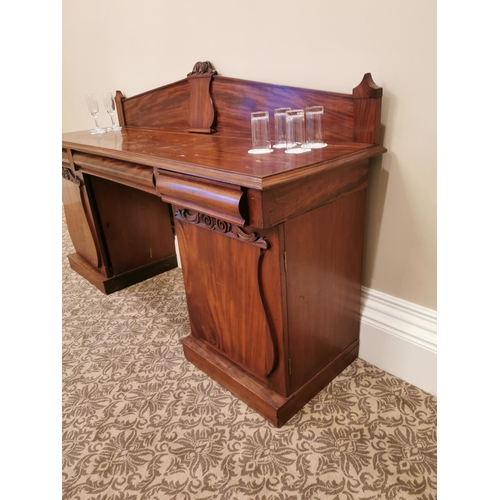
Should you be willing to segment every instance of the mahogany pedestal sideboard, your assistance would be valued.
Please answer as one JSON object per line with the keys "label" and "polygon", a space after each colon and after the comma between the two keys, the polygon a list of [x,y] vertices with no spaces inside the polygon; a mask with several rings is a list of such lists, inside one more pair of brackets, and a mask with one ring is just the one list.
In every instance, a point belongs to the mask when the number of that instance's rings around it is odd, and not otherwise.
{"label": "mahogany pedestal sideboard", "polygon": [[[209,62],[197,63],[186,79],[126,99],[118,90],[116,98],[121,131],[96,136],[87,131],[63,134],[64,202],[69,231],[78,252],[69,259],[75,270],[108,292],[175,265],[171,218],[175,221],[192,334],[182,340],[186,358],[276,426],[281,426],[359,355],[360,303],[366,190],[370,159],[387,151],[379,144],[382,91],[367,73],[351,95],[251,82],[218,76]],[[263,155],[251,155],[250,112],[268,109],[273,127],[272,109],[283,107],[303,108],[323,104],[326,147],[291,156],[279,150]],[[113,289],[106,288],[106,278],[123,277]]]}

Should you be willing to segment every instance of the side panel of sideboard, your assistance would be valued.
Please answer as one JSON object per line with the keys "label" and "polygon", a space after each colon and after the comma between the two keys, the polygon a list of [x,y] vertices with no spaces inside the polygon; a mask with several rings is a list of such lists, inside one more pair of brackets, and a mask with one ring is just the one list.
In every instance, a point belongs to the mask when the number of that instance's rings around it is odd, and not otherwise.
{"label": "side panel of sideboard", "polygon": [[71,268],[101,290],[102,283],[108,276],[101,249],[99,244],[98,231],[94,222],[86,184],[83,174],[75,171],[70,155],[63,148],[62,183],[62,198],[66,222],[75,251],[76,252],[68,256]]}
{"label": "side panel of sideboard", "polygon": [[365,200],[366,189],[362,189],[341,197],[330,203],[289,220],[284,224],[287,270],[286,277],[287,283],[288,341],[290,352],[290,392],[297,391],[331,363],[342,353],[358,342],[360,323],[360,306]]}

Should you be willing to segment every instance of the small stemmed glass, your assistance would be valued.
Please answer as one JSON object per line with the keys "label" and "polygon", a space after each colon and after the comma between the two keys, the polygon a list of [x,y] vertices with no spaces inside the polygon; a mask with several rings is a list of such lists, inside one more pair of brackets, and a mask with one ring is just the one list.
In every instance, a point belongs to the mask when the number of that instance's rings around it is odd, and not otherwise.
{"label": "small stemmed glass", "polygon": [[86,100],[88,109],[95,121],[95,125],[96,125],[95,129],[91,130],[90,134],[102,134],[106,133],[106,130],[99,127],[97,120],[97,117],[99,113],[99,107],[98,102],[94,94],[86,94]]}
{"label": "small stemmed glass", "polygon": [[106,129],[109,131],[118,131],[123,128],[117,124],[115,124],[114,117],[116,107],[115,106],[115,101],[111,93],[112,92],[106,92],[102,94],[102,96],[104,105],[110,117],[112,126]]}

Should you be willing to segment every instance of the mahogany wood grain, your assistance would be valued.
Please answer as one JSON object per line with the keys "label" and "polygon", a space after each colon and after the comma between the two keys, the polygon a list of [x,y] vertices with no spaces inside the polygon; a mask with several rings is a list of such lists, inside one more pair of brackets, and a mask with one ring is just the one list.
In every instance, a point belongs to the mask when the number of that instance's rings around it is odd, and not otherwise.
{"label": "mahogany wood grain", "polygon": [[380,144],[380,133],[381,135],[380,125],[370,125],[373,124],[380,124],[381,110],[381,99],[354,99],[354,120],[355,126],[354,137],[354,141],[357,142]]}
{"label": "mahogany wood grain", "polygon": [[75,253],[68,255],[68,260],[72,269],[105,294],[110,294],[123,289],[169,270],[177,266],[177,261],[175,255],[132,270],[118,275],[107,276],[99,271],[78,254]]}
{"label": "mahogany wood grain", "polygon": [[153,169],[154,168],[123,161],[112,160],[106,157],[81,153],[74,153],[73,160],[77,168],[82,172],[120,183],[151,194],[156,194],[154,182]]}
{"label": "mahogany wood grain", "polygon": [[360,85],[353,89],[353,100],[354,108],[353,121],[354,127],[353,140],[357,142],[380,144],[381,122],[381,108],[383,89],[375,84],[370,73],[366,73]]}
{"label": "mahogany wood grain", "polygon": [[333,169],[340,165],[377,156],[387,151],[383,146],[352,142],[331,144],[324,148],[299,155],[289,155],[280,150],[266,155],[252,155],[247,153],[251,146],[251,141],[240,137],[228,137],[217,134],[207,135],[171,132],[149,129],[126,128],[119,132],[111,134],[104,134],[100,139],[86,131],[63,134],[63,145],[74,153],[87,153],[149,167],[155,167],[173,172],[247,188],[265,189],[280,184],[285,184],[292,180],[305,179],[320,169]]}
{"label": "mahogany wood grain", "polygon": [[358,86],[354,88],[352,94],[354,98],[381,98],[383,95],[383,89],[374,83],[371,73],[366,73]]}
{"label": "mahogany wood grain", "polygon": [[97,288],[104,293],[108,293],[105,283],[109,280],[109,277],[104,274],[87,260],[78,253],[74,253],[67,256],[71,268],[77,273]]}
{"label": "mahogany wood grain", "polygon": [[170,214],[168,205],[162,202],[158,197],[130,187],[98,177],[90,177],[97,210],[96,216],[99,222],[110,265],[113,275],[119,275],[137,268],[162,260],[175,257],[175,246],[170,221]]}
{"label": "mahogany wood grain", "polygon": [[265,190],[248,190],[248,196],[249,212],[252,216],[249,222],[257,227],[266,227],[273,226],[329,202],[346,193],[366,188],[368,180],[368,160],[358,162],[354,161],[335,168],[329,168],[328,164],[319,167],[306,178],[300,178],[290,181],[286,184],[280,184]]}
{"label": "mahogany wood grain", "polygon": [[202,211],[207,214],[228,221],[241,225],[245,225],[246,210],[246,206],[242,206],[243,190],[230,185],[214,184],[194,179],[184,175],[176,174],[157,169],[155,177],[156,181],[156,188],[163,201],[198,211]]}
{"label": "mahogany wood grain", "polygon": [[186,132],[189,126],[187,120],[187,107],[190,96],[190,89],[187,78],[131,97],[122,97],[124,125],[129,127],[154,128],[171,131]]}
{"label": "mahogany wood grain", "polygon": [[66,148],[62,148],[62,166],[68,168],[69,168],[74,171],[73,167],[71,165],[69,157],[69,153]]}
{"label": "mahogany wood grain", "polygon": [[176,225],[180,251],[183,256],[182,266],[193,336],[209,345],[282,395],[286,395],[286,351],[284,331],[285,321],[282,302],[275,297],[282,297],[283,249],[282,235],[279,228],[272,228],[253,233],[253,228],[246,227],[244,233],[239,229],[236,236],[230,233],[230,226],[219,220],[207,221],[205,215],[200,217],[194,212],[190,215],[180,214],[176,206]]}
{"label": "mahogany wood grain", "polygon": [[359,338],[360,305],[365,197],[366,190],[362,189],[285,222],[286,260],[287,264],[288,338],[290,349],[291,373],[291,391],[297,390]]}
{"label": "mahogany wood grain", "polygon": [[[181,255],[183,255],[182,266],[193,337],[203,341],[258,378],[264,380],[275,369],[277,361],[276,334],[270,325],[261,291],[262,274],[261,269],[261,260],[265,255],[266,249],[225,235],[217,231],[203,228],[176,218],[175,221]],[[251,310],[251,319],[247,316]]]}
{"label": "mahogany wood grain", "polygon": [[274,369],[267,377],[267,384],[280,395],[287,396],[289,392],[287,383],[288,377],[288,344],[287,339],[286,288],[284,262],[284,238],[282,225],[270,228],[253,228],[257,233],[266,240],[269,246],[261,261],[261,268],[260,272],[261,280],[261,293],[264,306],[275,344],[276,356],[276,364]]}
{"label": "mahogany wood grain", "polygon": [[309,106],[318,105],[324,106],[324,121],[325,141],[329,143],[353,141],[353,103],[350,95],[283,86],[216,76],[212,85],[212,94],[215,107],[217,111],[217,132],[225,135],[251,137],[250,118],[250,113],[254,111],[269,111],[271,132],[274,130],[274,109],[284,107],[298,108],[302,109]]}
{"label": "mahogany wood grain", "polygon": [[207,133],[216,132],[213,126],[215,119],[215,111],[213,102],[210,93],[210,88],[213,77],[216,73],[210,62],[198,62],[194,67],[192,72],[188,74],[188,81],[190,85],[190,97],[187,108],[187,120],[189,124],[188,132]]}
{"label": "mahogany wood grain", "polygon": [[[210,86],[212,99],[216,115],[215,125],[210,127],[222,135],[251,138],[250,113],[257,110],[269,110],[271,130],[275,130],[273,109],[281,107],[303,108],[314,105],[323,105],[325,109],[324,116],[324,126],[326,143],[353,141],[353,104],[352,95],[304,89],[229,78],[214,75]],[[190,87],[187,79],[128,98],[123,98],[123,113],[125,125],[144,128],[156,128],[176,132],[186,131],[191,128],[188,122],[187,110],[190,99]]]}
{"label": "mahogany wood grain", "polygon": [[120,90],[116,91],[115,97],[116,111],[118,120],[118,124],[123,127],[126,125],[124,115],[123,100],[126,98]]}
{"label": "mahogany wood grain", "polygon": [[100,257],[89,223],[83,204],[81,193],[83,186],[83,180],[81,176],[76,176],[69,168],[63,167],[62,192],[62,196],[66,222],[71,240],[77,253],[87,260],[94,268],[99,268],[101,264]]}
{"label": "mahogany wood grain", "polygon": [[302,108],[321,104],[324,108],[324,133],[326,143],[352,142],[380,143],[380,112],[382,89],[374,83],[370,73],[365,74],[360,84],[354,88],[352,95],[257,82],[220,76],[209,62],[198,63],[186,79],[128,98],[124,97],[120,90],[116,93],[119,124],[135,127],[164,129],[173,132],[194,131],[232,136],[251,137],[250,112],[265,110],[270,112],[270,127],[274,130],[274,109],[283,107]]}

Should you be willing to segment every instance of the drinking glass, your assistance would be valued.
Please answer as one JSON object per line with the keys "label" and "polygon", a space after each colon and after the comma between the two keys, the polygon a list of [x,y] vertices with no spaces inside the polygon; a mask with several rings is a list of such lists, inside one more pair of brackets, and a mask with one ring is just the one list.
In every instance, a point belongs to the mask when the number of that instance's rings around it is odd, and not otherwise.
{"label": "drinking glass", "polygon": [[252,149],[247,152],[253,154],[264,154],[273,152],[271,145],[269,129],[269,113],[266,111],[261,111],[257,112],[251,112]]}
{"label": "drinking glass", "polygon": [[116,111],[115,101],[111,93],[112,92],[106,92],[102,94],[102,96],[104,105],[110,117],[112,126],[106,129],[109,131],[119,131],[122,127],[115,123],[114,119],[115,109]]}
{"label": "drinking glass", "polygon": [[106,130],[99,127],[97,120],[97,117],[99,113],[99,107],[98,102],[94,94],[86,94],[86,100],[88,109],[94,119],[96,127],[89,133],[94,134],[101,134],[106,133]]}
{"label": "drinking glass", "polygon": [[274,114],[275,136],[275,144],[272,146],[275,148],[287,148],[286,131],[286,112],[292,108],[278,108],[274,110]]}
{"label": "drinking glass", "polygon": [[287,144],[285,153],[292,154],[298,154],[312,151],[305,146],[305,126],[304,109],[292,109],[286,112],[286,122]]}
{"label": "drinking glass", "polygon": [[312,106],[306,108],[305,112],[306,118],[306,136],[307,138],[306,143],[307,147],[315,149],[327,146],[323,139],[323,120],[324,110],[323,106]]}

